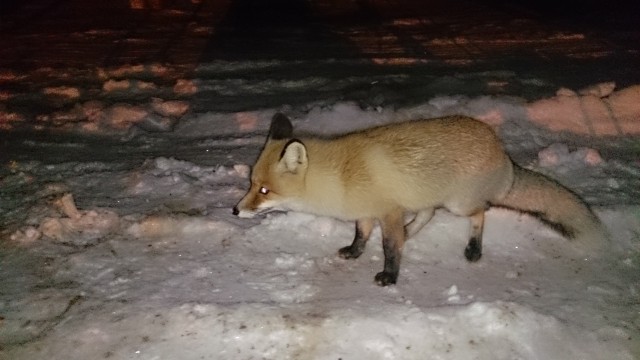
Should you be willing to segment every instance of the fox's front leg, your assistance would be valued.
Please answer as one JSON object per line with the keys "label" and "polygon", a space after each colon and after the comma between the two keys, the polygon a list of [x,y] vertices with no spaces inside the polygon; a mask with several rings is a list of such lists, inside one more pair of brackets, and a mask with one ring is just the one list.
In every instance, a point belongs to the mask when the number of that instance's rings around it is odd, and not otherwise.
{"label": "fox's front leg", "polygon": [[400,267],[401,254],[406,235],[404,225],[403,210],[399,209],[386,215],[380,220],[383,238],[383,247],[385,259],[384,266],[384,270],[375,276],[375,280],[378,285],[383,286],[391,285],[396,283]]}
{"label": "fox's front leg", "polygon": [[375,224],[374,219],[365,218],[356,221],[355,232],[355,237],[351,245],[341,248],[338,253],[342,258],[349,259],[354,259],[359,257],[363,252]]}

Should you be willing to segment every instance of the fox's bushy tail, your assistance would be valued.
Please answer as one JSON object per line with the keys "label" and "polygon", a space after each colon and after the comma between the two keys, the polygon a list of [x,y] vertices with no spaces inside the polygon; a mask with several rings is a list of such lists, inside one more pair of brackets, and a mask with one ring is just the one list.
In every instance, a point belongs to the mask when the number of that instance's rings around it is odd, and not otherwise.
{"label": "fox's bushy tail", "polygon": [[609,242],[609,237],[603,225],[586,203],[570,190],[557,182],[543,175],[520,167],[514,164],[514,182],[510,190],[505,197],[496,201],[494,205],[522,211],[534,215],[570,240],[575,240],[583,250],[594,255],[598,250],[602,250]]}

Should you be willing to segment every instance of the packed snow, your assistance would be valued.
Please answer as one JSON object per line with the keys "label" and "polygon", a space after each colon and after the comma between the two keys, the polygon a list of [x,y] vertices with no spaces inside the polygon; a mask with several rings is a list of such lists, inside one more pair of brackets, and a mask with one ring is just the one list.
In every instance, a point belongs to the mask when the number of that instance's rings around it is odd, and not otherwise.
{"label": "packed snow", "polygon": [[[148,359],[255,359],[330,360],[425,359],[533,360],[538,359],[630,360],[640,358],[640,79],[634,67],[640,53],[636,18],[604,15],[587,6],[602,22],[597,28],[573,22],[571,27],[510,2],[338,1],[287,2],[170,1],[88,2],[9,2],[1,25],[3,53],[0,63],[0,359]],[[398,285],[379,288],[373,280],[384,261],[379,228],[375,230],[362,257],[345,261],[336,252],[354,239],[354,224],[309,214],[276,212],[254,219],[239,219],[230,211],[248,189],[251,167],[264,143],[271,118],[277,112],[288,114],[298,132],[333,135],[388,123],[455,114],[470,115],[492,126],[515,162],[560,181],[590,204],[611,235],[610,244],[602,253],[589,254],[531,216],[495,208],[487,211],[482,260],[467,263],[462,252],[468,240],[469,221],[439,209],[431,222],[405,244]],[[294,19],[283,15],[293,3],[306,5]]]}

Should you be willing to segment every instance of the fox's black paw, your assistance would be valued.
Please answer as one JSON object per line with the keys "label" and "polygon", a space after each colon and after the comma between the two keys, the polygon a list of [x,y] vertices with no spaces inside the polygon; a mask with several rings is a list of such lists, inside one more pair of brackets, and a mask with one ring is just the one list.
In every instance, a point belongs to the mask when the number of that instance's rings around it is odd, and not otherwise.
{"label": "fox's black paw", "polygon": [[355,259],[359,257],[363,252],[363,251],[364,250],[355,248],[352,246],[347,246],[340,249],[339,248],[338,255],[341,257],[345,259]]}
{"label": "fox's black paw", "polygon": [[386,286],[396,284],[398,274],[389,273],[382,271],[384,272],[379,272],[375,277],[375,282],[380,286]]}
{"label": "fox's black paw", "polygon": [[482,254],[482,249],[480,244],[478,240],[474,238],[469,241],[469,242],[464,251],[465,258],[470,262],[475,262],[479,260],[481,258]]}

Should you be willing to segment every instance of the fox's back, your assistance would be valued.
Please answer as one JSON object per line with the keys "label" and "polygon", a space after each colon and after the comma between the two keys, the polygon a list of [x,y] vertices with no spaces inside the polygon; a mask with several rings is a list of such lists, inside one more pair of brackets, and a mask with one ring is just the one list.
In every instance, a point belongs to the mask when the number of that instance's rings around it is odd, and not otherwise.
{"label": "fox's back", "polygon": [[[456,116],[442,118],[413,121],[382,126],[349,135],[343,139],[348,143],[358,143],[365,153],[371,151],[377,155],[381,155],[387,158],[397,166],[397,170],[408,174],[436,170],[442,175],[449,173],[454,176],[458,176],[462,174],[472,174],[477,171],[486,170],[485,166],[491,163],[503,163],[505,155],[501,143],[491,128],[486,124],[468,117]],[[373,158],[370,162],[375,163],[377,159]]]}

